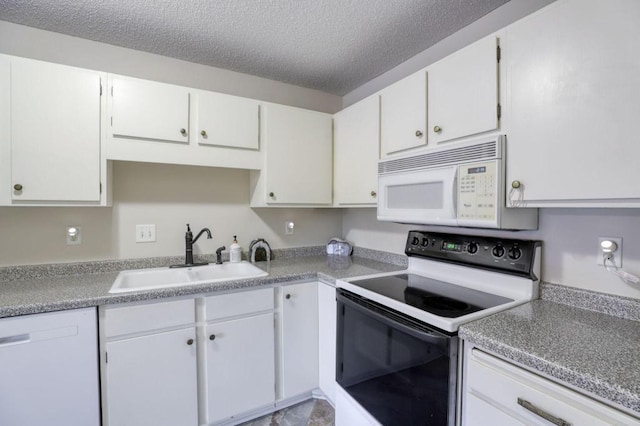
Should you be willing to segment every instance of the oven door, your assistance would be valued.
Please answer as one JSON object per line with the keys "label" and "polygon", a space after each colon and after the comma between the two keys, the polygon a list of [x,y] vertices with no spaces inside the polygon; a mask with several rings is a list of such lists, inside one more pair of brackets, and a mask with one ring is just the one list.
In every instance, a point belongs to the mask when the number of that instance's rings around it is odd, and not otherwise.
{"label": "oven door", "polygon": [[379,175],[378,182],[379,187],[377,216],[378,220],[411,223],[450,225],[457,226],[457,165],[443,168],[401,172]]}
{"label": "oven door", "polygon": [[455,410],[457,355],[457,337],[442,333],[421,322],[340,288],[338,292],[336,379],[339,385],[380,423],[384,425],[455,425]]}

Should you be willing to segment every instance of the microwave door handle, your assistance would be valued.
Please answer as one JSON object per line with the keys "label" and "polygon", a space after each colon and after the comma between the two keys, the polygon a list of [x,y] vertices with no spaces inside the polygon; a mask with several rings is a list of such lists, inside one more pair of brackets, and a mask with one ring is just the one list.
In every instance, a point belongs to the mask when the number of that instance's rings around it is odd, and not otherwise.
{"label": "microwave door handle", "polygon": [[453,213],[453,217],[457,219],[457,215],[458,187],[458,177],[459,167],[455,167],[454,178],[453,176],[452,187],[452,198],[453,206],[452,204]]}

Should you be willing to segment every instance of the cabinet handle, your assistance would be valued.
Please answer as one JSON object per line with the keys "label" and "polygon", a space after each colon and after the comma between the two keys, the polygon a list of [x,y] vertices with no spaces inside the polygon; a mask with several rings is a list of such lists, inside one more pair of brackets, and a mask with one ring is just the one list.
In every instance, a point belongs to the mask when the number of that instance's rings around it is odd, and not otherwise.
{"label": "cabinet handle", "polygon": [[213,339],[214,341],[216,337],[215,334],[211,334],[209,337],[209,340],[213,341]]}
{"label": "cabinet handle", "polygon": [[423,136],[423,132],[419,130],[418,129],[415,133],[415,136],[419,138]]}
{"label": "cabinet handle", "polygon": [[181,128],[180,131],[180,133],[184,136],[185,136],[187,132],[185,128]]}
{"label": "cabinet handle", "polygon": [[23,187],[21,184],[15,184],[13,187],[15,191],[22,191]]}
{"label": "cabinet handle", "polygon": [[207,136],[207,132],[204,130],[202,130],[200,134],[201,134],[202,137],[206,138]]}
{"label": "cabinet handle", "polygon": [[517,180],[513,180],[511,184],[512,188],[517,189],[521,187],[521,182]]}
{"label": "cabinet handle", "polygon": [[371,191],[370,193],[371,197],[374,197],[374,199],[377,195],[376,191]]}
{"label": "cabinet handle", "polygon": [[560,426],[570,426],[572,424],[560,418],[548,413],[542,409],[535,406],[529,402],[519,397],[516,402],[527,410],[540,417],[555,425]]}
{"label": "cabinet handle", "polygon": [[187,341],[187,345],[189,345],[189,346],[193,344],[194,342],[194,340],[192,339],[188,339]]}
{"label": "cabinet handle", "polygon": [[288,300],[291,299],[291,294],[286,294],[285,298]]}
{"label": "cabinet handle", "polygon": [[274,192],[269,192],[269,197],[273,198],[275,196]]}
{"label": "cabinet handle", "polygon": [[442,129],[441,127],[436,125],[437,126],[434,126],[433,130],[435,133],[439,133],[443,130]]}

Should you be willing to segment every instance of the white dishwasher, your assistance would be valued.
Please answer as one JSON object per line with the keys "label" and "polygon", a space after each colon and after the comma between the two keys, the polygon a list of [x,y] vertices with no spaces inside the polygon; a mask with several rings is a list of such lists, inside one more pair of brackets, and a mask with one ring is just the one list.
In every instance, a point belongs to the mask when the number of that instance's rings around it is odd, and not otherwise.
{"label": "white dishwasher", "polygon": [[14,425],[91,426],[100,424],[96,308],[81,309],[0,319],[0,425]]}

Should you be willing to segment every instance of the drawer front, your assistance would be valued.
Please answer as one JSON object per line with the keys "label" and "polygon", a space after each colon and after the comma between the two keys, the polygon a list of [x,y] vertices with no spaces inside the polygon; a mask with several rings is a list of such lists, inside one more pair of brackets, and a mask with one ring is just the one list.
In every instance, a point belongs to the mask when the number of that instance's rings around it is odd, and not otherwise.
{"label": "drawer front", "polygon": [[[551,381],[543,378],[478,350],[474,349],[468,363],[467,379],[464,405],[466,424],[475,424],[479,413],[473,412],[475,404],[472,398],[478,398],[494,409],[504,412],[514,420],[507,424],[550,425],[542,416],[549,415],[558,420],[574,425],[582,425],[639,424],[637,420],[617,410]],[[465,401],[472,401],[468,405]]]}
{"label": "drawer front", "polygon": [[274,288],[263,289],[247,291],[207,297],[205,300],[206,310],[206,320],[209,321],[223,318],[260,312],[274,309]]}
{"label": "drawer front", "polygon": [[104,308],[103,314],[104,328],[106,337],[110,337],[169,328],[190,325],[195,322],[195,305],[193,299],[189,299],[167,302],[158,302],[138,305],[119,307],[114,307],[108,306]]}

